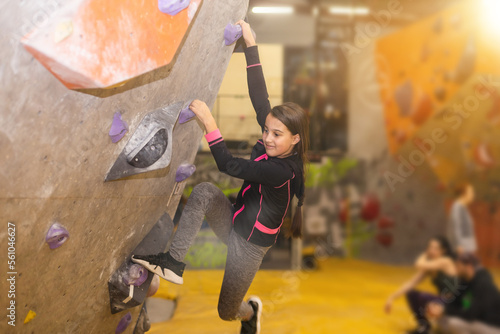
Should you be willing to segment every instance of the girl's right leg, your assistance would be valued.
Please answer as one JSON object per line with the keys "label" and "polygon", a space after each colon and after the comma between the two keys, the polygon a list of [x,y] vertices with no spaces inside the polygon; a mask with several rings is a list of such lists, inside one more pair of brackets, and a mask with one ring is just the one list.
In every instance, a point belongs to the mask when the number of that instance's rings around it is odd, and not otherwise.
{"label": "girl's right leg", "polygon": [[182,274],[186,265],[182,262],[201,227],[205,216],[210,226],[221,241],[227,244],[229,234],[232,228],[233,207],[231,203],[221,190],[212,184],[204,182],[195,186],[184,209],[170,248],[169,252],[146,256],[134,255],[132,261],[140,264],[150,271],[157,274],[166,280],[176,284],[183,284]]}
{"label": "girl's right leg", "polygon": [[221,190],[211,183],[205,182],[195,186],[182,213],[180,221],[169,251],[173,258],[178,261],[182,262],[200,229],[205,216],[208,224],[222,242],[226,245],[232,227],[233,207],[231,203]]}

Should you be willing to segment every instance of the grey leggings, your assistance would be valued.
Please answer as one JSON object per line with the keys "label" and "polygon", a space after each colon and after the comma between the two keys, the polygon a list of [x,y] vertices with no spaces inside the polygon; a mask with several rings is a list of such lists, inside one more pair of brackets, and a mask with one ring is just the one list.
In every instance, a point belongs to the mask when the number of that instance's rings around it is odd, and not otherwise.
{"label": "grey leggings", "polygon": [[193,190],[184,209],[169,251],[173,258],[182,262],[199,231],[205,216],[209,225],[221,241],[228,246],[225,271],[218,304],[218,310],[220,318],[227,321],[236,320],[249,320],[253,314],[253,309],[248,303],[244,302],[244,298],[261,264],[263,258],[270,247],[262,247],[249,242],[233,231],[232,219],[234,211],[232,204],[219,188],[210,183],[199,183]]}

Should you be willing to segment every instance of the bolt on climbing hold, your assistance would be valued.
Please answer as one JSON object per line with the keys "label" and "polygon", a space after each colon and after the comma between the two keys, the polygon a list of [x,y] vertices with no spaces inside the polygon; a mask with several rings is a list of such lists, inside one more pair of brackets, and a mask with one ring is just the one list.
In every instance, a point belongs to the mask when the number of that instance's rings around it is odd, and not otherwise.
{"label": "bolt on climbing hold", "polygon": [[122,118],[120,112],[115,112],[114,117],[113,115],[113,120],[110,131],[109,130],[109,135],[113,143],[115,143],[122,139],[128,130],[128,126],[126,122],[122,120]]}
{"label": "bolt on climbing hold", "polygon": [[73,33],[73,24],[71,20],[64,20],[57,25],[54,34],[54,43],[58,43],[62,41],[68,37]]}
{"label": "bolt on climbing hold", "polygon": [[176,182],[181,182],[185,180],[191,176],[196,170],[196,166],[192,164],[181,164],[178,168],[176,172]]}
{"label": "bolt on climbing hold", "polygon": [[54,223],[49,229],[47,233],[45,241],[49,245],[50,249],[55,249],[61,246],[69,237],[69,232],[62,225],[58,223]]}
{"label": "bolt on climbing hold", "polygon": [[228,46],[232,44],[242,37],[242,30],[241,25],[228,23],[225,28],[224,33],[224,37],[226,46]]}
{"label": "bolt on climbing hold", "polygon": [[178,168],[176,172],[176,178],[175,176],[176,183],[172,191],[166,206],[169,206],[172,196],[179,193],[180,187],[179,188],[180,183],[190,177],[196,170],[196,166],[195,166],[191,164],[181,164]]}
{"label": "bolt on climbing hold", "polygon": [[28,323],[29,322],[35,318],[36,317],[36,313],[34,311],[30,310],[29,311],[24,320],[24,324]]}
{"label": "bolt on climbing hold", "polygon": [[170,163],[172,152],[172,134],[173,128],[177,121],[179,113],[183,106],[183,102],[178,102],[155,110],[149,113],[145,116],[137,127],[108,173],[105,180],[108,181],[119,179],[132,175],[142,173],[167,167]]}
{"label": "bolt on climbing hold", "polygon": [[148,277],[148,271],[142,266],[138,264],[134,264],[129,267],[129,268],[127,272],[124,276],[123,278],[123,282],[127,285],[131,285],[138,286],[142,285],[146,280]]}
{"label": "bolt on climbing hold", "polygon": [[132,317],[130,312],[129,312],[123,316],[117,326],[115,332],[115,334],[120,334],[124,332],[132,321]]}
{"label": "bolt on climbing hold", "polygon": [[129,286],[129,293],[128,297],[123,300],[124,304],[128,303],[133,297],[134,291],[134,286],[139,286],[143,284],[147,280],[148,276],[148,272],[143,266],[136,264],[132,264],[128,269],[128,270],[123,277],[123,283]]}
{"label": "bolt on climbing hold", "polygon": [[181,11],[188,7],[190,3],[190,0],[158,0],[158,7],[161,12],[168,14],[172,16],[176,15],[177,14]]}
{"label": "bolt on climbing hold", "polygon": [[193,111],[190,108],[192,101],[190,101],[185,108],[182,109],[179,115],[179,124],[182,124],[187,122],[192,119],[195,115]]}

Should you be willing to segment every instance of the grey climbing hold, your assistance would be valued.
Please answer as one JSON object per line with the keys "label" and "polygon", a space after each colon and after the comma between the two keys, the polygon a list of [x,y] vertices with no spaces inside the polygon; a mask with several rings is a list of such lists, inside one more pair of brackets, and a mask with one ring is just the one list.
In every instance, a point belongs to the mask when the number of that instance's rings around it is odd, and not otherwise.
{"label": "grey climbing hold", "polygon": [[224,33],[224,37],[226,46],[232,45],[235,42],[240,38],[242,37],[242,30],[241,25],[228,23],[225,28]]}
{"label": "grey climbing hold", "polygon": [[145,303],[143,305],[140,314],[139,314],[135,329],[134,328],[133,334],[143,334],[149,331],[151,327],[151,323],[148,316]]}
{"label": "grey climbing hold", "polygon": [[65,227],[58,223],[54,223],[49,229],[48,233],[47,231],[45,242],[49,245],[50,249],[55,249],[61,246],[69,237],[69,233],[66,229]]}
{"label": "grey climbing hold", "polygon": [[154,111],[145,116],[129,140],[106,176],[105,181],[109,181],[119,179],[128,176],[155,170],[167,167],[170,163],[172,151],[172,132],[183,104],[179,102]]}
{"label": "grey climbing hold", "polygon": [[190,0],[158,0],[158,7],[161,12],[168,14],[172,16],[176,15],[177,14],[181,11],[188,7],[190,3]]}
{"label": "grey climbing hold", "polygon": [[193,111],[190,108],[192,101],[190,101],[185,108],[181,110],[179,117],[179,124],[182,124],[187,122],[192,119],[195,115]]}
{"label": "grey climbing hold", "polygon": [[122,118],[120,112],[115,112],[112,123],[109,133],[109,135],[113,143],[115,143],[122,139],[128,130],[128,126],[126,122],[122,120]]}
{"label": "grey climbing hold", "polygon": [[183,164],[179,166],[176,172],[176,179],[175,177],[176,182],[181,182],[185,180],[191,176],[196,170],[196,166],[191,164]]}
{"label": "grey climbing hold", "polygon": [[160,129],[154,134],[144,146],[138,147],[139,151],[132,151],[127,159],[128,163],[133,166],[139,168],[143,168],[148,167],[152,165],[162,157],[166,150],[169,141],[168,134],[166,129]]}
{"label": "grey climbing hold", "polygon": [[148,277],[148,271],[142,266],[138,264],[134,264],[129,267],[127,273],[125,274],[123,278],[123,282],[127,285],[131,285],[138,286],[142,285],[146,280]]}
{"label": "grey climbing hold", "polygon": [[132,321],[132,316],[130,312],[129,312],[123,316],[117,326],[115,332],[115,334],[120,334],[124,332]]}
{"label": "grey climbing hold", "polygon": [[399,108],[400,114],[403,117],[408,117],[411,112],[412,103],[413,97],[413,86],[410,80],[405,82],[405,83],[397,87],[395,91],[394,96]]}

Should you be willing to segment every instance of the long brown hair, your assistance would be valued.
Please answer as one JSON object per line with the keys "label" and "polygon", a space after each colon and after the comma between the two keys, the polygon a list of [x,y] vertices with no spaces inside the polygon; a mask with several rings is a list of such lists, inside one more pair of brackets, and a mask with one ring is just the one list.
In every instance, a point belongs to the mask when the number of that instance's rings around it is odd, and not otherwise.
{"label": "long brown hair", "polygon": [[305,168],[308,163],[307,153],[309,148],[309,120],[304,110],[298,105],[292,102],[288,102],[274,107],[270,112],[271,115],[281,121],[293,135],[299,135],[300,140],[294,147],[294,151],[298,156],[303,165],[299,167],[302,171],[301,179],[302,180],[298,191],[295,191],[295,195],[298,199],[298,204],[288,235],[297,238],[302,238],[302,207],[305,196]]}

